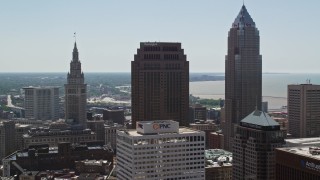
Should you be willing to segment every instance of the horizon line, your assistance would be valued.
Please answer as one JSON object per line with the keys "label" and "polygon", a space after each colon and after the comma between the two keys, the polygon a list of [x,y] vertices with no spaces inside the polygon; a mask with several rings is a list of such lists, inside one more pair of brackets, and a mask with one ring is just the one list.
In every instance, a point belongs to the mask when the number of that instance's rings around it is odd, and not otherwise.
{"label": "horizon line", "polygon": [[[271,72],[265,71],[267,72],[262,72],[262,74],[320,74],[319,72]],[[53,72],[41,71],[25,71],[23,72],[0,72],[0,74],[3,74],[8,73],[6,74],[13,73],[18,73],[16,74],[23,73],[69,73],[64,71],[62,72],[63,71],[58,72],[60,71]],[[90,71],[88,72],[84,72],[84,74],[89,73],[131,73],[131,71],[119,71],[111,72],[113,71],[109,72],[94,72]],[[221,73],[225,74],[225,72],[203,72],[196,71],[192,72],[188,72],[191,73],[204,73],[208,74],[217,73]]]}

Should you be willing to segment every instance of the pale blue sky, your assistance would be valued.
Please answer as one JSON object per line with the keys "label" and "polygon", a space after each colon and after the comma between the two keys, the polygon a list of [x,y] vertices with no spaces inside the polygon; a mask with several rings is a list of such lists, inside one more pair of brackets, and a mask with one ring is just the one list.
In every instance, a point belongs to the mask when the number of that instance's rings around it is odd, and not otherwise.
{"label": "pale blue sky", "polygon": [[[8,1],[0,0],[0,72],[68,72],[73,46],[73,33],[77,31],[77,41],[84,72],[130,72],[130,65],[140,41],[164,41],[181,42],[190,63],[190,72],[224,72],[224,63],[227,50],[227,39],[228,31],[242,5],[242,0],[99,0],[19,0],[12,0]],[[320,69],[320,0],[246,0],[245,5],[260,31],[261,49],[264,72],[309,72],[318,73]]]}

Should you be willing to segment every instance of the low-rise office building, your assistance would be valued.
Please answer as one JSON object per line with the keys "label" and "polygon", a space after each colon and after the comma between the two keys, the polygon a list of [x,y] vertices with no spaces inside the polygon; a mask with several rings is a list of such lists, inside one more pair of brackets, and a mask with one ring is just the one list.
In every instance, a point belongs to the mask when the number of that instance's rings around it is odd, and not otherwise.
{"label": "low-rise office building", "polygon": [[59,143],[57,147],[50,147],[46,145],[33,146],[28,149],[21,150],[14,153],[8,156],[3,159],[3,176],[8,177],[28,171],[34,171],[57,170],[67,169],[66,168],[75,170],[76,166],[75,161],[80,161],[88,159],[90,160],[97,159],[106,160],[113,163],[113,150],[107,147],[98,144],[76,145],[72,145],[69,143]]}
{"label": "low-rise office building", "polygon": [[223,149],[224,145],[224,135],[220,132],[222,131],[218,131],[216,132],[210,132],[207,137],[208,141],[208,148],[211,149]]}
{"label": "low-rise office building", "polygon": [[81,130],[52,130],[48,128],[32,128],[29,132],[28,134],[23,135],[24,147],[24,148],[28,148],[29,146],[46,144],[52,147],[58,145],[58,143],[63,142],[77,143],[88,142],[94,142],[98,139],[96,139],[96,134],[89,129]]}
{"label": "low-rise office building", "polygon": [[232,153],[224,150],[222,149],[209,149],[205,151],[206,162],[205,173],[205,179],[208,180],[232,180]]}
{"label": "low-rise office building", "polygon": [[206,140],[206,148],[209,148],[209,138],[208,138],[210,133],[217,131],[218,129],[217,125],[211,120],[207,121],[201,120],[194,123],[192,123],[188,126],[191,128],[197,130],[203,131],[205,132]]}
{"label": "low-rise office building", "polygon": [[97,140],[100,141],[104,142],[105,141],[104,132],[105,132],[104,127],[104,120],[89,120],[91,121],[87,121],[87,128],[91,129],[94,133],[95,131],[96,137],[97,135]]}
{"label": "low-rise office building", "polygon": [[278,148],[275,150],[276,154],[276,179],[279,180],[303,180],[301,179],[308,180],[320,180],[320,147],[314,147],[306,146],[304,147],[294,147]]}
{"label": "low-rise office building", "polygon": [[109,174],[112,169],[112,162],[110,162],[106,160],[90,160],[86,159],[86,160],[79,161],[75,161],[76,171],[80,173],[97,173],[105,175]]}
{"label": "low-rise office building", "polygon": [[114,123],[115,124],[106,125],[104,126],[105,134],[104,133],[105,137],[105,144],[108,145],[110,145],[116,152],[116,144],[117,130],[124,129],[124,126],[123,125]]}
{"label": "low-rise office building", "polygon": [[122,109],[115,109],[117,110],[111,109],[104,109],[103,112],[103,120],[108,120],[113,122],[114,123],[120,124],[124,125],[125,118],[124,114],[124,110]]}
{"label": "low-rise office building", "polygon": [[197,120],[205,120],[203,121],[207,120],[207,108],[203,106],[200,104],[196,104],[194,105],[189,107],[189,121],[190,123],[194,123]]}

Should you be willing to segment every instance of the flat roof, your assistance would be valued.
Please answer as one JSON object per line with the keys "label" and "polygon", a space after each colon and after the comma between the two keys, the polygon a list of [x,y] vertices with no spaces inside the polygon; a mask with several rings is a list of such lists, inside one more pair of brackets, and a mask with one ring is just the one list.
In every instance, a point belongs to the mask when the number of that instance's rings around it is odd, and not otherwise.
{"label": "flat roof", "polygon": [[232,166],[233,158],[232,153],[228,151],[221,149],[207,149],[206,151],[205,149],[206,167],[207,168],[215,167]]}
{"label": "flat roof", "polygon": [[320,137],[315,137],[313,138],[301,138],[289,139],[285,139],[287,146],[289,142],[289,144],[295,144],[295,146],[298,145],[303,146],[307,146],[307,145],[311,146],[320,145]]}
{"label": "flat roof", "polygon": [[138,133],[136,129],[118,130],[125,133],[129,135],[130,136],[138,137],[154,135],[159,135],[176,134],[187,134],[196,133],[203,132],[198,130],[188,128],[186,127],[180,127],[178,133],[174,132],[164,133],[148,134],[142,134]]}
{"label": "flat roof", "polygon": [[309,150],[310,146],[306,146],[302,147],[291,147],[279,148],[276,149],[284,151],[291,153],[300,155],[308,157],[315,159],[320,160],[320,154],[318,155],[312,155]]}

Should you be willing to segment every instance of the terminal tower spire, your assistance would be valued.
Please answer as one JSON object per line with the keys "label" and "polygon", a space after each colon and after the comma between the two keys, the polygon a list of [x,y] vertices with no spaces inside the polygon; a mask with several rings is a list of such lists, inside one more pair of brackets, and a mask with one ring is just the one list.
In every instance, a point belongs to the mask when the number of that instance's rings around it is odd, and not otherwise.
{"label": "terminal tower spire", "polygon": [[72,55],[72,61],[70,63],[70,72],[68,74],[68,84],[84,84],[84,75],[81,69],[81,63],[79,59],[79,53],[78,51],[76,41],[74,44],[74,47]]}

